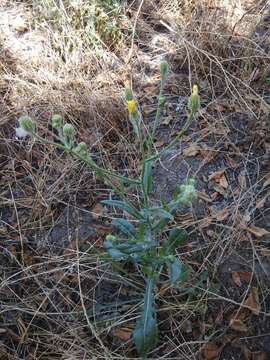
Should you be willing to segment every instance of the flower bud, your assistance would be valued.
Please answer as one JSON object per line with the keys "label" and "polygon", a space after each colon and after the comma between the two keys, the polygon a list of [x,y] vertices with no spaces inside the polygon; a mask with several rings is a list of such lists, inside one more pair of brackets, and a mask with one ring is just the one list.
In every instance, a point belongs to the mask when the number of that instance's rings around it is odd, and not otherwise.
{"label": "flower bud", "polygon": [[160,64],[160,71],[163,79],[167,78],[169,69],[167,61],[162,61]]}
{"label": "flower bud", "polygon": [[158,106],[164,107],[162,106],[164,106],[166,102],[166,98],[164,96],[160,96],[158,102]]}
{"label": "flower bud", "polygon": [[125,89],[125,97],[126,101],[130,101],[133,100],[133,94],[132,90],[129,85],[130,84],[126,84]]}
{"label": "flower bud", "polygon": [[194,184],[195,186],[195,180],[190,178],[186,185],[182,185],[181,184],[179,193],[177,197],[177,201],[181,202],[183,204],[188,204],[195,200],[197,196],[196,190]]}
{"label": "flower bud", "polygon": [[111,242],[114,243],[116,242],[117,238],[117,237],[111,234],[110,234],[106,236],[106,240]]}
{"label": "flower bud", "polygon": [[194,113],[199,110],[200,106],[200,96],[198,94],[198,86],[193,84],[192,93],[188,100],[188,109],[192,112]]}
{"label": "flower bud", "polygon": [[58,114],[54,114],[52,117],[52,127],[56,129],[58,129],[62,127],[62,116]]}
{"label": "flower bud", "polygon": [[197,85],[193,85],[192,91],[192,95],[198,95],[198,86]]}
{"label": "flower bud", "polygon": [[66,123],[63,128],[63,134],[66,139],[71,140],[74,138],[75,134],[75,129],[73,125],[68,123]]}
{"label": "flower bud", "polygon": [[18,121],[19,121],[20,126],[26,133],[30,134],[34,134],[36,131],[36,125],[34,121],[28,116],[21,116]]}
{"label": "flower bud", "polygon": [[82,142],[78,144],[74,150],[74,152],[78,154],[79,155],[84,158],[87,157],[88,153],[88,151],[87,146],[85,142]]}

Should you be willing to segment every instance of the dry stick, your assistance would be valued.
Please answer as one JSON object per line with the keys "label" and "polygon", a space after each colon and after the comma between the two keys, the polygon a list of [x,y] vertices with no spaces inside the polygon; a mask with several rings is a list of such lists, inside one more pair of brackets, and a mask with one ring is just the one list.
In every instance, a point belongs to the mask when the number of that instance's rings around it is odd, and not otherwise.
{"label": "dry stick", "polygon": [[14,203],[14,208],[16,216],[17,223],[18,225],[18,229],[20,238],[21,248],[21,258],[23,266],[24,266],[24,250],[23,239],[22,235],[20,222],[19,217],[15,200],[13,194],[12,189],[10,184],[9,183],[9,187],[12,199],[13,205]]}
{"label": "dry stick", "polygon": [[130,48],[129,52],[126,62],[127,65],[129,63],[132,55],[134,45],[134,41],[136,29],[137,24],[139,15],[141,11],[142,6],[144,2],[144,0],[141,0],[141,2],[138,9],[135,19],[133,28],[131,44],[131,48]]}

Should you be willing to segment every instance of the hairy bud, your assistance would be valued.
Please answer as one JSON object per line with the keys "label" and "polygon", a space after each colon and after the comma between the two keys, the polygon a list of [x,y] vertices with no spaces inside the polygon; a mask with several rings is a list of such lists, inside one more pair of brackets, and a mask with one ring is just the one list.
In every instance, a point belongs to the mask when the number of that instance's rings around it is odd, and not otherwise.
{"label": "hairy bud", "polygon": [[194,113],[198,111],[200,107],[200,96],[198,94],[198,87],[197,85],[193,85],[192,93],[188,100],[188,108],[190,111]]}
{"label": "hairy bud", "polygon": [[177,201],[181,202],[183,204],[188,204],[195,200],[197,196],[196,190],[194,184],[195,186],[195,180],[193,179],[189,179],[186,185],[181,185],[179,190],[180,190],[177,197]]}
{"label": "hairy bud", "polygon": [[56,129],[58,129],[62,127],[63,119],[62,121],[62,116],[58,114],[54,114],[52,117],[52,127]]}
{"label": "hairy bud", "polygon": [[166,79],[168,75],[169,67],[167,61],[162,61],[160,64],[160,71],[163,79]]}
{"label": "hairy bud", "polygon": [[35,134],[36,130],[36,125],[34,121],[28,116],[21,116],[18,121],[19,121],[20,127],[22,129],[28,134]]}
{"label": "hairy bud", "polygon": [[75,135],[75,129],[73,125],[72,124],[66,123],[63,128],[63,134],[65,137],[65,138],[69,139],[73,139]]}
{"label": "hairy bud", "polygon": [[82,142],[78,144],[74,150],[74,152],[81,156],[81,157],[86,158],[88,154],[88,151],[87,146],[85,142]]}

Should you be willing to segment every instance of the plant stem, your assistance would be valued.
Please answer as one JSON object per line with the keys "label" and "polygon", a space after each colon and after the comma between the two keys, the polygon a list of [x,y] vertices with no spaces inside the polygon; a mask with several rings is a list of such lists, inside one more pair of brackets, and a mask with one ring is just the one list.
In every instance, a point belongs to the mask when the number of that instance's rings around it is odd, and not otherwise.
{"label": "plant stem", "polygon": [[68,149],[65,145],[41,138],[39,135],[35,134],[34,133],[34,137],[42,143],[44,143],[52,145],[61,149],[71,154],[79,159],[84,162],[98,174],[99,176],[104,178],[104,174],[106,176],[113,177],[127,183],[138,185],[142,183],[138,180],[123,176],[116,173],[112,171],[107,170],[100,167],[90,158],[88,159],[75,152],[74,149]]}
{"label": "plant stem", "polygon": [[153,140],[155,135],[156,129],[159,124],[158,125],[161,115],[161,110],[163,106],[161,102],[161,99],[163,95],[164,87],[165,83],[163,77],[161,80],[160,90],[158,98],[158,102],[157,109],[156,113],[153,127],[151,135],[151,140],[153,145]]}

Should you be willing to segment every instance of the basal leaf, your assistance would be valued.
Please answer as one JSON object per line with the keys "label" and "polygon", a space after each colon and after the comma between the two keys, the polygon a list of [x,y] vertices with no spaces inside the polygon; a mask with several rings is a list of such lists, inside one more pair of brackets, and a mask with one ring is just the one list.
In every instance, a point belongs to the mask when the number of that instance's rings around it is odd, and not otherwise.
{"label": "basal leaf", "polygon": [[160,207],[155,207],[146,209],[145,208],[141,209],[141,216],[145,218],[146,219],[150,217],[154,219],[164,220],[169,221],[173,219],[173,216],[167,211]]}
{"label": "basal leaf", "polygon": [[123,260],[128,257],[127,256],[127,255],[121,252],[120,250],[111,248],[112,249],[108,249],[108,252],[111,257],[115,260]]}
{"label": "basal leaf", "polygon": [[170,220],[168,219],[164,219],[164,218],[160,220],[154,225],[153,230],[156,233],[158,233],[162,231],[166,226]]}
{"label": "basal leaf", "polygon": [[187,233],[185,230],[177,228],[175,228],[170,231],[169,237],[164,246],[165,253],[168,255],[170,255],[174,254],[176,247],[184,243],[187,239]]}
{"label": "basal leaf", "polygon": [[107,240],[105,241],[104,242],[104,246],[108,252],[111,257],[115,260],[122,260],[126,258],[127,258],[127,256],[123,251],[120,247],[119,249],[119,244],[116,244],[118,243],[113,241]]}
{"label": "basal leaf", "polygon": [[106,205],[114,206],[124,211],[125,211],[137,219],[141,219],[141,215],[139,211],[134,207],[133,206],[122,201],[116,200],[103,200],[102,203]]}
{"label": "basal leaf", "polygon": [[172,214],[164,209],[162,208],[150,208],[149,211],[154,215],[152,216],[158,217],[165,220],[172,220],[173,218]]}
{"label": "basal leaf", "polygon": [[152,190],[152,161],[145,161],[144,164],[142,178],[142,182],[144,194],[148,197]]}
{"label": "basal leaf", "polygon": [[137,322],[136,327],[133,333],[133,337],[139,356],[146,357],[149,352],[154,349],[157,343],[158,339],[158,331],[156,317],[156,313],[153,289],[154,291],[154,281],[151,277],[148,281],[144,298],[144,302],[143,311],[141,316]]}
{"label": "basal leaf", "polygon": [[168,268],[170,277],[170,281],[172,285],[174,285],[181,279],[182,275],[182,263],[178,258],[174,257],[170,262],[169,260],[167,264]]}
{"label": "basal leaf", "polygon": [[118,228],[121,232],[129,237],[134,237],[136,236],[136,232],[135,228],[128,220],[124,219],[114,219],[112,222],[113,225]]}

